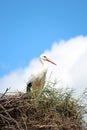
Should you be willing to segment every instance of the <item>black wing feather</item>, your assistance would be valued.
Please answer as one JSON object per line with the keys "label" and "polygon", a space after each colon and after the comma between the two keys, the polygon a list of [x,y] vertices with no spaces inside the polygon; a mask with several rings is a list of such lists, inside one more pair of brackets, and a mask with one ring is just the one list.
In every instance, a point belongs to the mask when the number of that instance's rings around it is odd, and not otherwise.
{"label": "black wing feather", "polygon": [[32,83],[33,82],[29,82],[27,85],[26,92],[30,92],[31,91]]}

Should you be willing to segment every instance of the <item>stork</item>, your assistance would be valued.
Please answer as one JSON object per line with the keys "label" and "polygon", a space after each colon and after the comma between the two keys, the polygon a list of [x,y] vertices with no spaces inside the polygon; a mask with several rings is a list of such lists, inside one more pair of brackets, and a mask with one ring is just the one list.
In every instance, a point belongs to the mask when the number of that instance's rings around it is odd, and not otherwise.
{"label": "stork", "polygon": [[26,92],[30,92],[31,90],[32,89],[35,95],[41,94],[40,93],[44,86],[45,82],[46,75],[48,67],[47,66],[46,61],[47,61],[55,65],[57,64],[55,63],[45,56],[43,55],[41,55],[40,58],[40,62],[42,63],[42,67],[38,70],[31,74],[31,78],[27,83],[27,87]]}

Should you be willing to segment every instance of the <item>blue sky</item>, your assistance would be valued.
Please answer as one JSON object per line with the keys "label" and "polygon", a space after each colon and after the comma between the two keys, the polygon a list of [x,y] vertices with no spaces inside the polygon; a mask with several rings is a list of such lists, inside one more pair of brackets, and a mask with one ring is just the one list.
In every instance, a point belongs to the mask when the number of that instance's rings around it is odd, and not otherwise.
{"label": "blue sky", "polygon": [[81,35],[86,36],[87,34],[87,0],[71,0],[73,1],[67,0],[0,0],[0,77],[1,77],[9,73],[13,70],[20,68],[26,67],[33,58],[37,57],[46,50],[51,48],[53,42],[57,42],[61,40],[67,40],[74,37]]}

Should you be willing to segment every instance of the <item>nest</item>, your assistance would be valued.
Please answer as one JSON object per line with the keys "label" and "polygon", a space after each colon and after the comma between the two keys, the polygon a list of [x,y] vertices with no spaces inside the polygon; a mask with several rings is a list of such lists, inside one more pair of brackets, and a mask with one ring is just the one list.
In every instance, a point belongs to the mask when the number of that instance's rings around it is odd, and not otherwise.
{"label": "nest", "polygon": [[0,98],[0,130],[62,130],[82,130],[80,126],[79,125],[77,117],[76,118],[77,114],[75,110],[74,110],[76,114],[73,114],[73,112],[66,114],[68,115],[63,115],[63,113],[66,108],[64,108],[63,104],[57,104],[55,107],[54,103],[55,104],[53,99],[50,99],[44,98],[40,100],[35,100],[31,94],[18,93],[14,95],[6,95],[7,90]]}

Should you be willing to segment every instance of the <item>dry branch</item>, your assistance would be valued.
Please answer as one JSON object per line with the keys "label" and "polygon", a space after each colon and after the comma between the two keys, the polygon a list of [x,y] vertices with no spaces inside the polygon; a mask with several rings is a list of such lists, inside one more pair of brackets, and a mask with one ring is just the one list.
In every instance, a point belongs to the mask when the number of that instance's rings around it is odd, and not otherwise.
{"label": "dry branch", "polygon": [[11,88],[7,88],[0,98],[3,98],[9,90]]}

